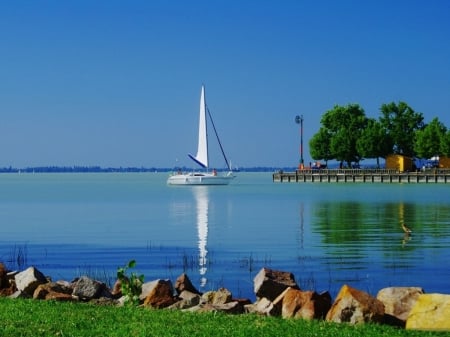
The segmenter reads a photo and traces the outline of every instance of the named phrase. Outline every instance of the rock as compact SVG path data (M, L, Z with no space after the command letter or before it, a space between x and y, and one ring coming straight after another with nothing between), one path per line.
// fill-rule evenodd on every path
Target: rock
M283 318L288 318L317 319L324 319L331 306L331 295L327 292L319 294L314 291L302 291L290 288L283 295L281 314Z
M294 289L300 289L297 285L294 277L292 273L274 270L266 268L262 268L259 273L255 276L254 281L254 291L257 297L260 298L264 297L271 301L278 297L286 288L290 287Z
M9 281L7 275L7 270L4 264L0 262L0 289L8 288L9 286Z
M383 303L385 307L385 314L392 316L403 322L402 325L405 323L410 311L416 302L419 296L424 293L423 289L419 287L389 287L380 290L377 295L377 299Z
M121 281L118 279L113 286L111 293L114 298L118 298L122 297Z
M268 299L264 297L263 298L259 298L255 303L246 305L244 307L246 313L252 313L269 316L279 316L279 310L278 308L274 306L273 302Z
M86 276L81 276L76 282L73 290L72 295L78 297L80 300L87 301L94 299L99 298L105 293L106 289L106 285L98 281L92 279Z
M450 295L440 294L421 294L410 312L406 322L406 329L432 330L441 331L450 331Z
M16 288L20 291L29 296L32 296L36 288L41 284L47 283L48 281L44 275L40 271L34 267L30 267L25 270L15 275Z
M179 295L179 300L167 308L172 309L187 309L196 306L200 303L201 296L199 294L193 293L187 290L183 290Z
M244 312L244 307L242 303L238 301L232 301L222 304L221 304L202 303L198 305L188 309L185 311L194 312L221 312L231 314L240 314Z
M205 293L201 296L201 302L204 303L208 304L217 305L225 304L232 301L232 295L231 293L228 289L224 288L220 288L219 290L215 291L209 291Z
M149 306L155 308L164 308L169 306L176 302L173 296L173 289L172 284L170 280L158 280L156 281L152 281L153 285L151 289L146 296L144 300L144 306Z
M184 291L188 291L195 294L200 294L200 293L192 284L192 283L188 277L187 274L183 273L177 279L175 283L175 289L177 293L177 294L181 294Z
M40 284L36 289L33 294L33 299L50 300L55 300L64 301L75 300L72 296L72 289L57 283L49 282L51 283Z
M345 284L341 289L334 303L326 316L326 320L340 323L343 322L347 322L353 324L373 322L376 323L382 323L384 316L384 306L382 302L362 291L353 288Z

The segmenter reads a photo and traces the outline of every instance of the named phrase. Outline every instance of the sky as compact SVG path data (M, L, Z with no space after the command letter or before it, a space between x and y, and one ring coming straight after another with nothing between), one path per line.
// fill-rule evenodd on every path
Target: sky
M226 153L234 166L243 167L265 166L278 167L297 166L300 158L300 126L294 122L296 114L303 116L303 155L305 163L311 161L308 144L310 138L319 130L321 116L336 105L359 104L368 117L379 118L381 104L403 101L416 111L422 113L426 124L436 117L450 129L450 0L369 0L365 1L243 0L125 0L70 0L14 1L0 0L0 167L68 166L137 167L196 167L186 154L196 152L199 102L202 83L206 88L206 99ZM223 161L212 155L213 164L223 168Z

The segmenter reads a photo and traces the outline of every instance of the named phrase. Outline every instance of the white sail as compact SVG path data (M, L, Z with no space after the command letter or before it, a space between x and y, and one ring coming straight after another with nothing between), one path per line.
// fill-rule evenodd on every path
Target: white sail
M207 134L206 113L205 90L203 85L201 91L199 115L199 126L198 143L198 147L196 156L188 155L196 162L203 167L208 168L208 151Z
M198 145L197 153L195 156L189 153L189 157L202 167L208 169L209 164L208 159L208 139L207 128L208 122L210 122L223 156L229 170L226 174L221 174L219 175L215 169L211 172L194 172L184 173L179 170L168 178L167 183L171 185L228 185L235 177L232 172L221 143L216 129L210 113L206 105L205 98L205 89L203 85L201 89L199 122Z

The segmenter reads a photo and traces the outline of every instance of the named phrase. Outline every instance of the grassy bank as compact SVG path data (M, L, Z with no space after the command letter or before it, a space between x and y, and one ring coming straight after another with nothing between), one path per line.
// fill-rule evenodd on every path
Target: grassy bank
M209 337L220 336L265 336L318 336L322 337L333 336L362 336L367 337L390 336L444 336L445 333L412 331L408 331L381 325L366 325L352 326L344 324L332 324L321 321L285 320L280 318L264 317L253 315L239 315L235 316L216 313L187 313L179 311L155 310L132 307L113 307L76 303L0 298L0 336L84 336L88 337L97 336L156 336L160 337L169 336L186 336L190 337L201 336Z

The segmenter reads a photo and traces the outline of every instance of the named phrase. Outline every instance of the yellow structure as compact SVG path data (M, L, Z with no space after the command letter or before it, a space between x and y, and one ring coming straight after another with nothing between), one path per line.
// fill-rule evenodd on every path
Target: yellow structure
M445 157L441 156L439 158L439 168L450 168L450 159L449 157Z
M392 154L386 157L386 169L393 169L397 170L401 172L408 171L412 171L413 169L413 162L412 158L401 155L396 154Z

